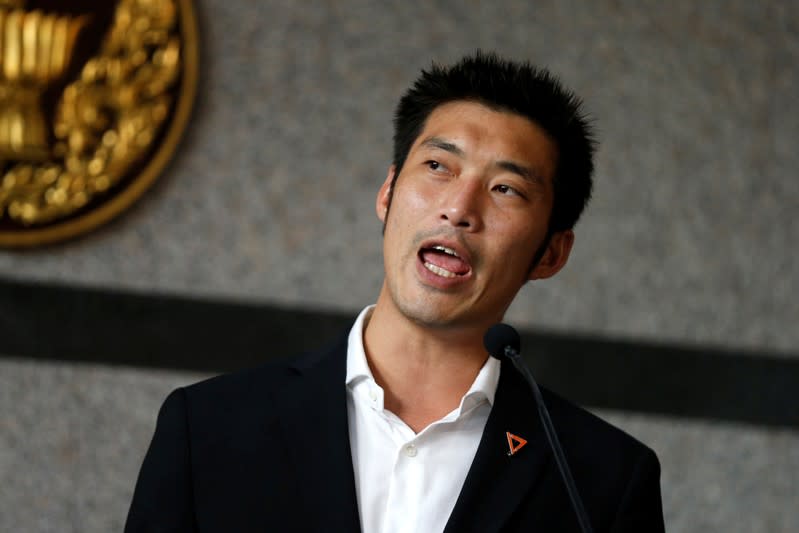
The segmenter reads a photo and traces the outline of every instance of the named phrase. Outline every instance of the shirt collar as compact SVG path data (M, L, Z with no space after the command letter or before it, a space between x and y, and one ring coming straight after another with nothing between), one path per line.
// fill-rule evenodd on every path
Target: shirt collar
M352 327L348 336L346 386L351 387L364 380L374 381L373 375L368 365L363 342L363 334L364 326L370 317L375 305L369 305L361 311ZM473 405L484 399L488 401L489 405L493 405L496 391L499 380L501 364L499 360L493 357L489 356L479 372L475 380L461 401L461 410L467 409L469 404Z
M489 355L486 361L480 370L475 380L470 388L464 396L460 407L464 410L466 399L473 398L478 401L484 398L493 406L495 395L499 380L501 364L500 360Z
M349 387L356 383L365 379L373 380L373 376L367 362L363 341L363 334L364 326L371 314L375 306L369 305L361 311L351 329L348 337L347 358L346 385Z

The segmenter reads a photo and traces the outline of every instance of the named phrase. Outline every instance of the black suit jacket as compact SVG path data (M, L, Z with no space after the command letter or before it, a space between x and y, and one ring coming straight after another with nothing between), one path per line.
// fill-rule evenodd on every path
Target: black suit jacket
M330 350L288 362L267 364L257 369L218 377L172 392L161 407L153 440L143 462L128 517L125 532L355 532L360 530L348 431L345 378L346 370L346 339ZM580 531L538 417L531 391L512 366L504 363L495 400L477 452L445 532L559 532ZM659 483L659 464L654 452L631 437L552 393L542 391L595 532L659 532L664 530ZM507 430L529 442L513 456L508 456Z

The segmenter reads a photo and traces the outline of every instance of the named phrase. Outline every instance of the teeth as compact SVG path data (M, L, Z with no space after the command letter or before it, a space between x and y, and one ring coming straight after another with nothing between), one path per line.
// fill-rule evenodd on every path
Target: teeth
M424 262L424 266L429 270L434 273L440 276L448 278L452 278L456 277L456 274L437 266L432 264L428 262Z
M437 245L433 247L433 249L444 252L445 253L452 256L459 257L455 251L449 248L439 245Z

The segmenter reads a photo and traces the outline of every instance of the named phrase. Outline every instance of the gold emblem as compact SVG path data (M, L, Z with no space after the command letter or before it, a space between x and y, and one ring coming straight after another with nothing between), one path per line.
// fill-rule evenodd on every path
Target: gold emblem
M196 89L198 53L196 24L191 0L94 0L46 1L0 0L0 246L13 247L33 246L63 240L95 228L126 209L154 182L174 151L190 115Z

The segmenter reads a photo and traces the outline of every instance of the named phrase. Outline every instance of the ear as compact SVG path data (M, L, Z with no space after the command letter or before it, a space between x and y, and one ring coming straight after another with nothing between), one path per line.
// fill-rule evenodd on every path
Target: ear
M394 165L391 165L388 170L386 179L380 188L377 195L376 202L376 212L379 219L383 224L385 224L388 211L391 200L392 191L391 190L394 177L395 169Z
M544 279L551 277L558 273L565 265L567 261L574 242L574 234L572 230L564 230L553 234L550 239L547 248L536 266L530 273L529 280Z

